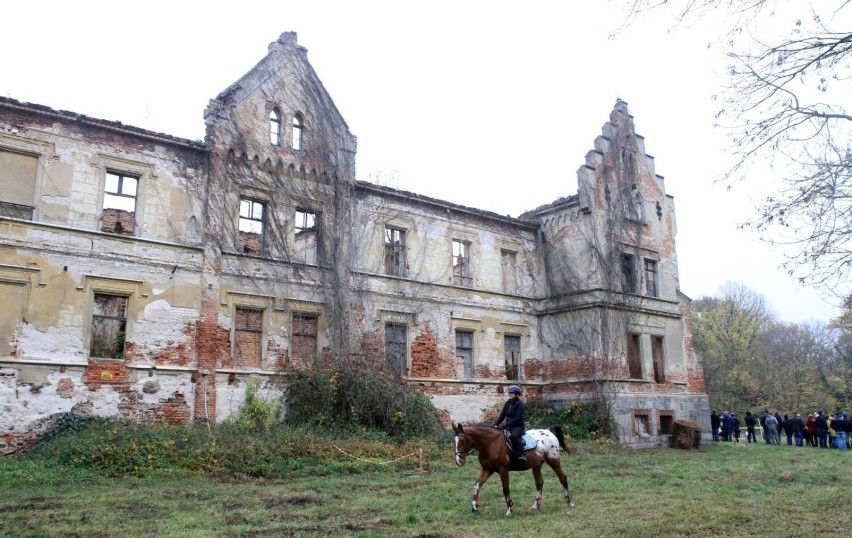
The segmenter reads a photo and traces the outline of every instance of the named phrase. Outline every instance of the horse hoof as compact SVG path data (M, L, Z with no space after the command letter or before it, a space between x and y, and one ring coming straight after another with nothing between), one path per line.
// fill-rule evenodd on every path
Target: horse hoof
M569 503L569 507L573 508L575 507L575 503L573 501Z

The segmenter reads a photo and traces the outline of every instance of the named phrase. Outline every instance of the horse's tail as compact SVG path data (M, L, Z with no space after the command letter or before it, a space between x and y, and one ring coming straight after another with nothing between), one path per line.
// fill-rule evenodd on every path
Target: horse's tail
M559 443L559 446L563 449L568 453L570 453L569 449L565 443L564 433L559 425L552 425L548 430L553 433L556 437Z

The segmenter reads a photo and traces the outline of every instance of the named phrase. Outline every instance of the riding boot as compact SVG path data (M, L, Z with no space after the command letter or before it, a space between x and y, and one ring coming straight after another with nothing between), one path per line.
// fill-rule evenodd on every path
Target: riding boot
M516 461L520 463L526 463L527 461L523 445L523 439L518 439L516 442L515 451L516 457Z

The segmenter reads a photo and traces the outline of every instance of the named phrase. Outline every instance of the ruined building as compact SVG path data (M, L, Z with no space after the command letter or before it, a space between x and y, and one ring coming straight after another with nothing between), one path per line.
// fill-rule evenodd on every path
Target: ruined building
M709 413L702 368L691 343L689 299L679 292L674 207L623 101L618 101L577 174L576 193L512 218L355 179L356 141L292 33L284 33L255 67L210 102L205 112L206 138L199 142L0 97L0 452L8 453L29 442L51 415L66 411L160 421L224 420L241 405L248 384L258 382L269 399L281 395L281 374L337 357L383 364L429 395L447 423L479 421L503 401L509 383L522 383L527 396L561 405L602 396L610 403L621 441L637 445L657 443L677 418L705 421Z

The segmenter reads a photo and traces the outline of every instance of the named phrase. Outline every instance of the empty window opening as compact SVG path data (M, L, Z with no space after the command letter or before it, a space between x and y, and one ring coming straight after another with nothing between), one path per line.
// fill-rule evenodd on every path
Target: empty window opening
M649 416L646 414L635 414L634 417L634 427L636 436L646 436L650 435L649 426Z
M640 351L640 335L636 334L628 334L627 343L627 355L628 371L630 379L642 379L642 371Z
M236 247L239 252L257 255L263 253L264 218L265 208L265 203L256 200L248 199L241 199L238 228L238 235Z
M33 218L34 202L38 163L38 157L30 155L0 149L0 216L30 220Z
M405 231L400 229L389 227L385 227L385 273L394 276L405 276Z
M674 418L672 414L660 414L659 419L659 435L671 435Z
M622 291L626 293L634 293L636 290L636 282L635 259L633 255L629 254L622 254L621 261L621 281Z
M456 356L463 360L462 361L464 372L464 377L467 379L473 378L473 332L467 331L457 330L455 334L456 346Z
M261 366L263 350L263 320L264 310L255 308L235 307L233 359L236 366L257 368Z
M407 371L407 324L389 322L385 324L385 353L388 364L395 373L400 376L404 376Z
M516 272L516 252L505 250L501 250L502 286L503 292L511 294L516 293L517 289Z
M657 260L645 259L644 261L646 293L649 296L654 297L658 297L657 274Z
M504 335L505 370L506 380L520 380L521 368L521 357L520 336L516 335Z
M318 315L313 313L293 313L292 318L291 351L291 358L297 360L303 361L315 359L318 353Z
M294 150L299 150L303 149L304 122L301 114L298 113L293 116L292 133L292 146Z
M269 119L270 137L270 141L272 145L280 145L281 121L281 117L277 107L270 112Z
M470 287L472 283L470 257L470 243L454 240L453 239L452 246L453 284L466 287Z
M128 298L123 296L95 293L93 302L91 334L90 356L94 358L100 358L123 359L126 330L126 314Z
M312 210L297 208L295 213L294 226L294 260L302 263L313 264L317 264L318 239L317 214Z
M651 340L652 346L652 352L654 371L655 381L658 383L662 383L666 381L665 370L663 337L652 336Z
M107 171L105 181L101 231L127 235L132 235L135 230L135 214L137 198L138 177L117 172Z

